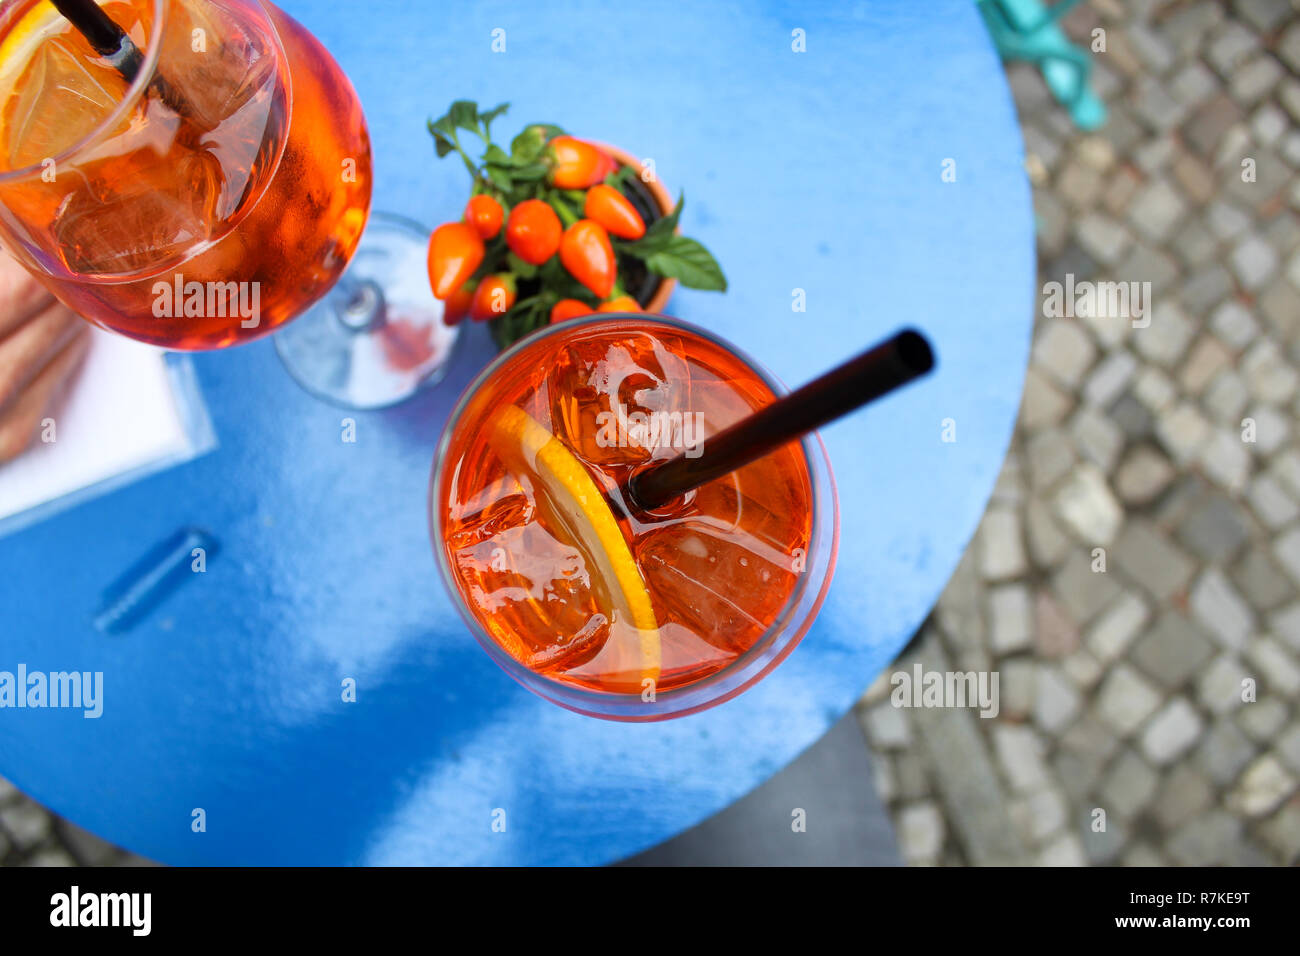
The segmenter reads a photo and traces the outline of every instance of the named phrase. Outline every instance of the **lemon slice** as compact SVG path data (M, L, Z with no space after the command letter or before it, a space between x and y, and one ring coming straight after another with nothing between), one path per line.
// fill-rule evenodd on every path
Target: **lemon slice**
M528 475L545 500L540 502L574 539L574 543L590 559L619 619L636 630L639 640L639 660L626 669L632 671L639 669L642 680L658 681L661 664L661 648L658 626L647 587L614 515L595 481L562 441L529 414L516 406L506 406L493 417L488 443L514 475ZM634 656L615 653L616 659Z

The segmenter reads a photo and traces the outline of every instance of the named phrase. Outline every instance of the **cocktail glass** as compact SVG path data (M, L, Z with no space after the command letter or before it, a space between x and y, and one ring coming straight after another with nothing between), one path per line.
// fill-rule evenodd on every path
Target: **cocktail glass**
M438 378L457 334L441 323L441 307L422 278L428 231L407 219L376 214L367 228L372 183L369 135L356 93L331 56L308 31L269 2L258 0L109 0L98 7L129 39L129 57L108 57L45 0L5 0L0 5L0 244L59 299L93 323L137 340L176 350L220 349L274 333L288 371L311 393L353 408L389 405Z
M825 448L813 432L652 512L641 511L622 491L629 477L656 461L708 445L709 437L773 401L785 391L763 368L717 336L673 318L623 314L563 322L521 340L486 367L461 397L442 434L429 490L431 536L443 580L474 636L493 659L523 686L571 710L601 718L642 722L682 716L719 704L752 686L785 658L809 629L830 585L839 529L836 495Z

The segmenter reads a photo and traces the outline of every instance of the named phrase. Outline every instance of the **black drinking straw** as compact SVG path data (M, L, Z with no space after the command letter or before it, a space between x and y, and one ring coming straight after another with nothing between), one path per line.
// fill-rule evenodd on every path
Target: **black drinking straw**
M96 52L107 60L120 74L129 85L135 82L143 63L143 55L125 31L92 0L50 0L59 12L80 32ZM160 72L155 72L151 85L162 101L176 113L208 128L178 89L167 82Z
M51 0L56 9L81 33L94 49L116 69L128 83L133 83L140 69L143 58L139 50L124 30L115 22L92 0Z
M914 330L904 330L708 439L697 457L688 457L685 453L633 474L623 490L630 503L644 510L655 510L697 486L735 470L884 395L929 372L934 366L933 352L926 338Z

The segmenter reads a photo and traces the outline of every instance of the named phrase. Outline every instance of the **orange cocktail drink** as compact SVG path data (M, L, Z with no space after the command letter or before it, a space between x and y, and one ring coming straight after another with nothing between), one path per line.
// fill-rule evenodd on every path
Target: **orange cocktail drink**
M7 0L0 8L0 242L74 312L131 338L175 349L207 349L233 345L266 334L299 314L328 291L346 267L366 225L371 191L370 143L357 96L331 56L304 28L271 4L250 0L112 0L99 6L144 56L131 82L46 0Z
M629 315L563 323L522 341L496 361L467 392L445 431L431 492L432 534L445 577L472 628L499 663L533 690L574 710L615 719L657 719L692 712L726 699L756 681L789 652L810 623L829 583L834 548L835 502L824 452L815 434L776 450L651 512L639 510L622 489L634 472L660 460L703 450L710 437L775 400L779 386L749 360L715 337L674 320Z

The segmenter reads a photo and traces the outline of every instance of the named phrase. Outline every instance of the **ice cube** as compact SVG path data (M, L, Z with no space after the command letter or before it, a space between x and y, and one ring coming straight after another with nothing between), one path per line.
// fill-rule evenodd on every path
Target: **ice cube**
M600 651L609 633L609 623L592 590L590 577L581 551L549 534L536 520L499 529L474 541L458 536L453 558L471 606L480 610L480 616L501 645L525 665L540 672L563 670L584 662Z
M658 457L672 457L674 442L681 442L681 411L690 404L691 384L680 341L674 335L620 333L616 336L602 335L575 341L558 357L551 377L552 415L558 435L585 461L605 467L630 466Z
M777 450L731 474L722 476L696 489L689 503L694 513L705 515L712 526L724 530L740 527L763 548L786 555L807 547L811 519L796 520L795 515L808 515L811 493L799 445L793 445Z
M210 152L174 149L162 157L144 150L84 170L90 186L70 194L52 226L68 268L83 274L124 275L144 270L167 269L210 241L220 222L211 215L212 198L224 176L219 160Z
M704 519L693 518L670 523L643 534L634 547L642 573L658 604L666 610L671 621L683 625L708 644L732 654L741 654L757 640L782 610L796 583L793 556L738 528L717 528Z
M187 116L202 130L214 130L233 119L252 129L258 124L237 116L258 97L264 102L254 110L264 112L269 93L276 83L277 51L271 38L256 21L213 3L187 1L171 5L170 21L163 40L160 71L171 88L181 95ZM254 136L251 145L255 148L261 136ZM234 137L223 137L223 141L234 143Z

